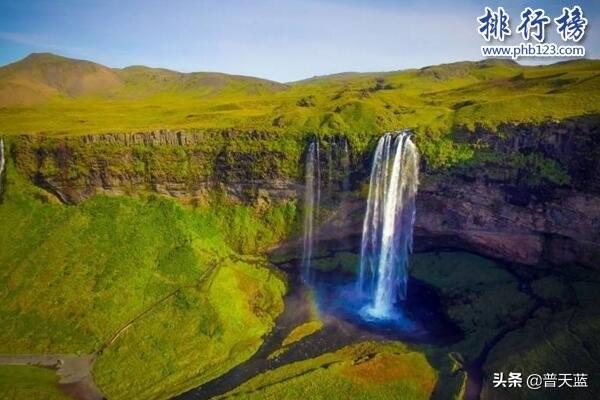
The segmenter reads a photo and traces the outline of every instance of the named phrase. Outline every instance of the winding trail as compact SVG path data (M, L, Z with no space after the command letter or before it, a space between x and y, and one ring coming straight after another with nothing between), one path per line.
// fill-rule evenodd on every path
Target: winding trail
M69 396L77 400L102 400L106 398L99 388L95 385L92 374L92 370L95 360L127 330L139 320L150 313L158 306L185 289L197 287L205 282L216 270L221 263L217 262L210 266L194 284L179 287L153 303L121 326L91 354L80 355L72 354L32 354L0 355L0 365L28 366L27 365L54 369L59 377L59 386Z
M137 321L152 312L155 308L179 293L183 290L197 287L204 283L206 280L216 272L218 266L222 263L219 262L212 265L204 272L195 284L181 286L156 301L131 319L115 331L94 353L96 355L102 354L105 349L112 344L128 329Z

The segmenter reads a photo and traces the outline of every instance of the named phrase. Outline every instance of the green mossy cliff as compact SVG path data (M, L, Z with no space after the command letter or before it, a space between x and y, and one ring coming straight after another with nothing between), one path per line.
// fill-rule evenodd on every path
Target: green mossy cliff
M591 115L557 122L538 124L502 124L495 130L479 126L472 130L463 127L449 132L444 142L430 141L427 135L416 133L415 140L423 155L416 230L417 248L432 249L443 247L461 248L489 256L531 264L549 261L554 263L577 262L597 267L599 248L600 144L600 116ZM6 138L7 154L15 168L32 182L66 203L78 203L97 194L117 195L162 194L196 205L221 201L249 206L261 213L285 203L299 201L303 192L303 157L308 142L314 135L281 137L277 132L236 131L185 132L164 130L150 133L51 137L36 135L11 136ZM326 135L320 138L322 179L324 211L320 217L324 227L318 234L338 240L359 235L373 147L379 135L373 131L367 145L357 143L352 135ZM349 149L347 170L341 170L340 152L334 150L344 140ZM346 201L339 214L341 182L346 180L352 202ZM336 229L326 229L330 218L335 218ZM299 232L299 226L288 226L288 232ZM347 206L355 212L347 218Z

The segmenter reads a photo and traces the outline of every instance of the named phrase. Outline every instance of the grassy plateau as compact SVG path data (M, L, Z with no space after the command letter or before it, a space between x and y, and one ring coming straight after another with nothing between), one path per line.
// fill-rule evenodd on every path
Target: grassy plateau
M49 135L69 135L150 131L161 129L198 130L229 130L274 132L270 140L277 142L316 133L321 135L344 134L350 137L354 148L359 151L369 145L372 138L382 132L402 128L411 128L420 134L417 139L420 150L431 163L442 167L472 156L471 152L455 144L450 134L455 127L487 126L494 129L505 122L540 122L598 113L600 101L600 60L579 60L544 66L522 66L508 60L492 60L446 64L418 69L376 73L342 73L283 84L256 78L215 73L182 73L162 69L137 66L121 69L113 69L94 63L44 53L31 55L16 63L0 68L0 133L5 134L42 133Z

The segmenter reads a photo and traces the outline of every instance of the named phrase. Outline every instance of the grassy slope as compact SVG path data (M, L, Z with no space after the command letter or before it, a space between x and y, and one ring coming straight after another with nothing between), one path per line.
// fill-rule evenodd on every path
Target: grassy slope
M510 329L492 348L482 367L487 380L484 384L482 399L560 399L569 394L585 399L597 398L600 388L597 382L598 356L600 348L597 332L600 322L600 315L596 305L600 279L598 272L575 266L562 270L513 266L510 270L494 261L464 252L442 252L438 253L419 253L411 256L411 275L434 287L449 318L462 329L464 336L453 343L439 346L425 345L412 345L412 350L425 356L428 362L437 372L436 386L431 399L461 399L465 376L460 366L468 366L476 360L486 345L490 343L505 329ZM500 372L519 371L525 374L552 372L585 372L590 374L589 381L592 390L581 389L532 392L527 389L491 389L492 373ZM282 381L276 385L283 387L285 376L293 373L282 368L276 372L264 374L235 390L234 393L266 384L266 388L258 390L259 394L270 393L272 381ZM330 259L322 258L316 266L339 273L353 270L356 266L355 258L343 252ZM322 397L330 395L328 388L312 389ZM528 314L536 307L536 295L543 301L533 316ZM291 382L296 388L295 377ZM272 356L280 355L281 349Z
M472 254L457 252L441 257L434 253L416 254L412 259L412 276L431 284L439 289L449 316L464 331L465 339L453 346L453 350L461 353L465 359L473 359L486 343L507 323L517 320L525 315L531 300L519 290L519 282L500 265L492 261Z
M57 204L9 168L4 202L0 207L0 247L4 249L0 254L0 301L3 305L0 311L0 353L89 353L101 347L120 327L170 293L181 290L140 319L104 351L97 362L94 372L100 387L114 398L144 398L165 397L218 375L251 355L258 347L261 337L271 328L274 318L282 309L283 281L266 267L262 258L241 258L233 249L234 245L252 253L280 238L294 216L294 209L288 205L274 206L269 212L278 218L269 219L244 206L222 206L183 207L170 200L161 198L97 197L73 207ZM209 352L219 356L198 363L197 356ZM237 222L234 227L224 224L224 216ZM148 371L139 375L133 365ZM188 351L193 348L202 349L201 353ZM238 241L240 235L246 238L245 242Z
M8 366L0 365L0 400L26 399L37 400L64 400L71 399L58 388L58 378L54 370L31 366Z
M319 399L346 398L367 399L388 399L411 400L428 399L436 383L436 373L421 353L411 351L405 346L399 343L375 343L365 342L343 348L333 353L326 353L316 358L292 363L256 376L225 395L224 398L262 399L298 399L302 398Z
M235 130L239 134L228 137L234 150L245 152L253 141L243 132L258 130L269 134L259 142L265 149L284 153L287 160L299 160L306 135L348 135L353 153L362 154L383 131L411 128L417 132L417 145L431 168L442 169L456 165L482 165L490 160L481 160L488 152L479 152L476 145L456 144L452 129L464 126L471 128L479 124L493 128L508 122L540 122L600 113L600 60L579 60L545 66L525 67L509 61L493 60L447 64L420 69L381 73L343 74L314 78L285 85L255 78L214 73L183 74L173 71L138 66L117 70L106 69L118 82L113 85L88 84L74 94L69 88L75 85L65 75L73 75L83 82L105 82L100 73L82 75L80 64L85 62L48 55L38 55L0 69L0 89L17 76L36 88L52 86L52 93L35 97L41 100L33 104L27 100L29 92L9 88L10 104L0 102L0 130L1 134L40 133L59 136L113 132L136 132L169 128L196 131ZM568 177L549 160L525 160L514 157L505 162L511 165L526 163L554 171L550 177L559 184L568 183ZM47 75L59 74L66 83L56 89L56 79L48 81ZM213 148L214 144L209 134L202 146ZM48 59L61 67L47 67Z
M282 296L285 289L281 280L260 264L254 267L245 262L233 262L221 266L212 280L196 288L188 288L159 306L156 310L126 331L97 361L94 370L95 380L110 399L149 398L168 398L175 393L190 389L219 376L235 365L249 358L260 346L263 336L272 326L274 317L283 310Z

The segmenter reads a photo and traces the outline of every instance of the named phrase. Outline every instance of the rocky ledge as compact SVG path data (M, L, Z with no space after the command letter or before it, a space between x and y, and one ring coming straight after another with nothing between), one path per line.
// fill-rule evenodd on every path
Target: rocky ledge
M495 133L480 127L471 132L460 128L454 135L455 143L474 146L476 160L460 164L447 170L432 170L424 161L418 195L414 246L416 251L447 249L465 250L505 261L532 265L543 264L566 265L573 263L600 268L600 126L598 116L588 116L580 119L536 125L526 124L501 126ZM327 249L359 251L365 205L365 199L355 195L348 197L339 204L336 211L327 216L315 234L317 243L324 243ZM283 259L299 252L301 240L291 240L273 251L275 257ZM368 179L368 171L364 167L360 179L365 183Z
M415 229L415 250L421 251L445 248L466 250L507 261L533 265L543 263L562 265L574 263L600 268L600 125L598 116L588 116L574 120L536 125L506 125L493 132L480 127L472 131L458 129L453 134L453 142L473 149L473 157L448 169L433 170L424 159L417 202L417 217ZM268 134L256 132L189 133L161 131L151 133L86 136L62 139L27 136L9 139L10 155L15 166L35 183L52 193L65 203L77 203L97 193L121 195L143 191L155 192L188 200L201 198L218 189L239 202L260 204L302 198L302 154L305 140L274 138ZM336 153L323 154L323 175L324 205L320 223L315 233L318 241L327 242L330 248L359 248L365 202L363 189L368 180L371 153L353 154L346 176L341 176L335 165L345 164L330 158ZM275 250L276 255L298 254L300 240L292 239ZM340 193L342 187L353 189L348 193ZM329 204L325 192L329 192Z

